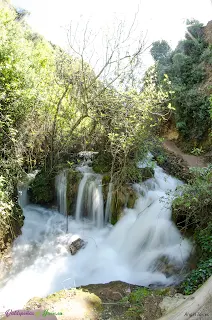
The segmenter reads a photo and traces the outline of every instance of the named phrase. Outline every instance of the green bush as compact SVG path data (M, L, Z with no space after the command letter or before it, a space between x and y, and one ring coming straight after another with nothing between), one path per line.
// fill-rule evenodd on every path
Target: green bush
M146 179L143 179L142 172L142 170L138 168L136 163L133 161L128 161L128 162L125 167L123 167L121 174L121 176L122 184L129 183L136 183L140 182Z
M212 218L211 214L212 210L212 166L208 166L207 168L195 168L191 169L192 177L187 185L185 184L177 190L178 196L173 203L173 217L178 226L181 230L188 231L188 230L192 231L194 240L196 245L196 255L197 261L196 269L192 270L180 287L180 291L185 294L191 294L201 286L212 274Z
M94 172L99 173L101 174L110 172L112 163L112 157L110 153L105 151L100 153L94 158L92 166L94 171Z
M187 89L176 91L176 99L175 97L176 105L176 125L178 129L185 139L189 139L202 140L207 133L211 125L210 114L210 105L208 97L202 93L198 91L198 87L193 86L193 88L189 90Z
M206 74L206 70L209 64L211 64L211 47L205 42L203 30L203 25L196 20L188 21L187 33L185 35L185 39L179 42L175 50L171 52L169 50L169 59L161 59L161 54L167 52L166 46L164 41L154 43L151 52L154 59L157 60L157 75L158 81L160 84L164 72L167 74L172 84L171 90L175 93L171 97L171 103L175 106L174 117L176 126L179 131L182 138L193 142L193 145L200 145L200 142L208 137L212 123L210 115L210 104L208 94L204 88L204 84L207 83Z
M198 255L199 255L199 261L195 270L192 270L186 279L181 285L181 289L183 293L187 295L191 294L197 290L212 274L212 223L210 222L207 227L203 229L196 232L194 237L196 242Z
M189 181L189 183L184 185L179 188L176 194L176 198L173 202L172 206L173 212L173 218L176 223L180 229L186 230L190 230L194 231L199 228L205 227L212 219L211 213L212 211L212 167L211 165L206 168L194 168L190 170L193 177Z
M152 319L155 315L157 318L161 316L160 310L161 309L156 307L155 311L158 315L152 314L155 313L150 311L149 307L151 303L155 305L161 301L163 296L170 296L171 292L170 288L161 289L153 290L150 289L145 287L137 287L128 295L123 298L120 302L122 304L128 306L128 310L125 313L126 319Z
M7 247L11 245L13 240L21 233L21 228L23 225L24 218L23 213L17 202L17 197L12 197L8 189L8 185L5 178L1 175L0 176L0 253L7 249Z
M152 291L147 288L143 287L137 289L121 300L121 303L129 305L129 309L127 310L125 314L127 318L132 319L137 319L138 316L140 319L139 315L143 313L143 301L144 299L152 294Z
M207 48L206 48L202 54L201 57L201 61L202 61L210 65L212 65L212 46Z

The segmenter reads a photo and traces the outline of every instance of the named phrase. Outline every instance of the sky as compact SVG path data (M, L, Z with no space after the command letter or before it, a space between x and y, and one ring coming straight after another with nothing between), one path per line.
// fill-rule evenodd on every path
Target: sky
M10 0L14 6L26 9L31 13L27 20L35 31L43 35L48 40L65 48L67 45L67 28L72 20L76 25L78 20L80 26L84 25L89 19L89 24L92 29L97 32L103 28L110 28L115 20L126 20L126 24L130 25L137 11L137 35L143 31L147 36L148 43L158 40L165 39L174 48L179 40L183 38L185 31L185 25L186 19L196 19L205 24L212 19L212 0L103 0L17 0ZM99 44L99 51L101 49Z

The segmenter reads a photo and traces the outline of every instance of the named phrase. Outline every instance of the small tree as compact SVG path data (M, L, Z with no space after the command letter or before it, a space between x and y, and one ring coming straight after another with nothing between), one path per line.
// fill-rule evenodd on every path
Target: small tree
M171 49L168 43L164 40L160 41L157 41L152 44L152 47L150 51L152 56L155 61L159 61L162 64L166 63L168 58L170 57Z

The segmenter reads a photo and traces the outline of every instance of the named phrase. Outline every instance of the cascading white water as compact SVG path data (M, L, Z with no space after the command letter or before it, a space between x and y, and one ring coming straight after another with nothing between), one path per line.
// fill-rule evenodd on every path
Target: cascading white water
M90 177L90 173L84 173L84 175L79 185L78 192L77 201L75 217L78 222L82 219L83 215L83 198L85 191L85 187L89 177Z
M111 183L109 183L109 188L108 192L106 205L105 212L105 223L111 222L111 206L112 196L113 184Z
M68 171L64 170L57 175L55 181L55 185L57 197L58 210L61 214L66 215L67 215L67 172Z
M25 221L22 231L22 235L17 238L14 244L12 254L13 266L9 274L6 275L0 285L0 311L22 308L29 299L35 296L41 297L61 289L94 283L104 283L117 280L145 286L154 285L169 285L178 281L178 272L189 256L192 247L189 241L183 238L171 220L171 205L166 196L166 191L175 189L181 182L164 173L162 169L156 166L154 178L134 187L139 196L134 209L125 209L124 215L113 228L110 224L99 229L91 223L83 221L77 221L69 217L69 234L65 233L66 218L58 212L31 205L24 208ZM88 243L86 247L73 256L68 252L68 243L77 235ZM165 257L177 268L176 274L168 275L158 267L158 261ZM96 178L91 175L89 179L93 181L83 195L94 194ZM94 203L90 199L89 206ZM82 191L81 200L84 192Z
M20 207L23 208L27 205L29 204L28 193L28 185L26 185L22 184L24 185L19 185L18 188L18 193L19 197L18 198L18 202Z
M92 195L92 212L93 220L94 224L95 222L97 223L97 227L101 228L104 224L104 205L102 191L102 178L99 174L94 181L94 186Z
M99 228L103 227L104 221L104 205L102 191L102 179L101 175L94 173L90 167L86 166L81 166L83 167L77 168L83 173L83 177L79 185L78 192L76 210L75 217L78 222L82 219L85 215L92 220L94 224L96 224Z
M31 182L32 181L33 181L38 172L38 170L34 170L36 171L27 174L24 181L18 183L17 189L18 191L18 202L20 206L22 209L29 204L28 189Z

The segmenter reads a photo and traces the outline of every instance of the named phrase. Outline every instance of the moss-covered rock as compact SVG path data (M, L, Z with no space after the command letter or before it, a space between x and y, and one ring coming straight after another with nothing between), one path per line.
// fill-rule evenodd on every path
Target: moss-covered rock
M132 189L129 190L127 205L127 208L132 208L130 209L134 208L136 200L137 200L138 196L136 192Z
M41 170L35 177L35 179L31 182L29 190L30 201L33 203L37 204L46 205L53 204L55 197L55 173L52 171L47 171Z
M151 289L130 284L118 281L110 282L111 283L103 284L89 285L83 288L91 292L100 297L103 303L103 308L100 319L109 319L113 320L138 319L151 320L158 319L162 314L161 310L159 305L164 298L168 296L173 296L176 292L173 288Z
M105 174L104 176L103 174L102 181L102 186L103 200L106 207L107 198L109 190L109 185L111 178L109 174Z
M56 203L55 177L59 172L63 170L67 170L67 210L68 214L73 214L75 210L75 206L77 197L78 189L79 184L82 177L82 174L74 168L67 168L66 164L61 165L51 171L46 171L42 170L37 174L35 178L30 185L29 192L30 197L30 201L33 203L50 206Z
M118 221L121 216L121 214L123 211L125 207L132 208L134 207L136 199L138 198L137 194L133 188L129 186L126 185L119 188L119 189L114 191L112 195L111 208L111 215L112 213L111 219L111 223L114 224Z
M89 292L82 289L71 289L67 290L62 290L50 295L45 298L40 298L36 297L32 299L25 305L24 309L29 310L33 310L37 309L46 310L51 313L61 313L60 318L61 320L65 319L76 320L76 319L80 320L84 320L88 319L92 320L96 320L100 319L99 314L100 316L102 310L102 306L101 299L94 294Z
M67 213L73 215L75 211L77 198L79 184L81 179L82 179L82 174L78 171L74 169L68 169L67 178Z
M163 289L155 289L155 290L118 281L105 284L93 284L76 289L62 290L50 295L45 298L34 298L29 301L24 308L28 310L36 310L34 309L48 310L49 312L62 313L58 318L62 320L104 320L109 319L114 320L129 319L157 320L162 314L160 304L163 299L169 296L173 297L176 292L172 287Z
M125 194L124 193L122 188L119 188L121 189L115 191L112 193L111 210L111 223L114 224L117 222L123 210L126 205L126 203L127 199Z

